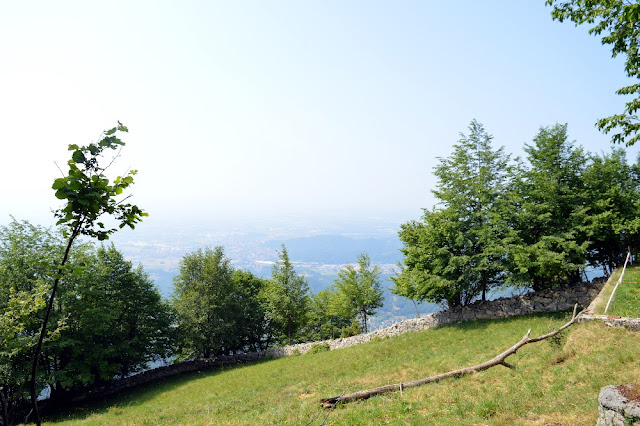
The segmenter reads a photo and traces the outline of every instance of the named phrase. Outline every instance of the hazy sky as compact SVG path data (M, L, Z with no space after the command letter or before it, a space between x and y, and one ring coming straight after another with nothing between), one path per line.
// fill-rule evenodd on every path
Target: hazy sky
M543 0L461 1L141 1L78 2L63 1L0 2L0 176L2 180L0 223L7 223L10 214L44 224L57 203L50 185L59 174L54 161L65 167L68 143L87 144L120 120L131 129L117 170L138 169L133 201L151 213L150 221L251 216L276 216L292 213L311 218L321 215L397 218L404 220L419 217L421 207L431 207L436 157L446 155L473 118L483 123L498 145L517 155L542 125L568 122L571 137L593 153L610 150L609 139L594 128L595 119L622 111L624 99L613 92L625 83L622 59L611 59L610 50L583 29L553 21Z

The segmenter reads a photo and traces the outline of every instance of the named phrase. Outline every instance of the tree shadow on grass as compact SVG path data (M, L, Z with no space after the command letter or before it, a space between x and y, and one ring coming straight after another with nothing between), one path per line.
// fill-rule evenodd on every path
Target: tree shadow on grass
M240 364L217 367L207 370L184 373L176 376L162 379L126 390L118 394L69 407L63 407L57 412L44 416L45 421L51 423L66 421L81 421L94 414L104 414L112 408L124 408L142 405L164 393L172 391L195 380L213 377L223 373L246 367L258 365L272 360L270 357Z

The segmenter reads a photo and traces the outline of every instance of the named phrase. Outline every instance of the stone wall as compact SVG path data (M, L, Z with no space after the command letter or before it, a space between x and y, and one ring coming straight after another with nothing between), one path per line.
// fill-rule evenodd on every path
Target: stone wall
M484 319L495 319L527 314L571 310L576 303L581 307L587 307L598 294L605 283L606 279L597 279L590 283L582 283L577 285L555 288L513 297L496 299L492 301L478 301L470 305L446 311L433 313L416 318L403 321L386 328L369 333L351 337L272 348L267 351L268 356L277 357L306 353L315 343L327 344L331 350L351 346L368 342L375 338L392 337L406 332L423 330L447 324Z
M607 315L585 314L579 318L578 322L583 322L595 320L600 321L606 325L612 327L623 328L627 329L631 331L640 331L640 318L628 318L616 316Z
M46 415L53 412L57 412L66 406L75 406L79 404L100 400L119 393L125 390L151 383L155 383L167 378L192 372L203 371L227 365L232 365L259 360L267 355L263 352L223 356L219 356L215 358L182 362L152 369L143 372L123 379L115 380L89 390L65 395L63 400L47 399L39 403L41 414ZM30 410L30 404L26 402L18 411L17 418L24 418Z
M597 422L597 426L626 426L633 425L640 426L640 393L637 391L640 390L640 386L635 385L622 385L620 386L607 386L602 389L599 396L599 417Z

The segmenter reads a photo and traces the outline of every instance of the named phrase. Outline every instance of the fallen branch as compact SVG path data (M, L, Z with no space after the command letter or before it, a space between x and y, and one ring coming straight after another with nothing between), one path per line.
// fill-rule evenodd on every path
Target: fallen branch
M366 399L372 396L394 391L399 390L401 391L408 388L422 385L439 381L446 378L453 377L457 378L469 374L485 370L498 365L501 365L511 369L516 368L506 362L506 358L516 353L524 345L537 342L555 336L575 323L578 318L584 311L582 311L576 315L577 303L573 311L572 319L561 327L547 334L533 338L529 337L531 332L530 329L520 341L505 351L490 360L475 366L459 369L413 381L388 385L331 398L325 398L321 400L323 408L332 408L340 402L345 403L362 399Z

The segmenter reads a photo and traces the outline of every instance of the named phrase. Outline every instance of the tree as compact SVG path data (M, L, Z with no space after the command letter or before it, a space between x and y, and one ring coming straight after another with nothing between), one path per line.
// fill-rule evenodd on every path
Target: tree
M78 235L84 235L104 240L119 229L128 226L133 229L147 214L135 205L124 202L129 197L117 199L132 183L136 170L129 171L124 177L117 175L112 184L105 174L108 168L113 164L114 158L105 166L100 166L100 160L105 150L117 150L126 144L116 136L117 131L128 132L127 127L118 122L117 126L104 132L99 142L90 144L86 146L70 145L68 149L73 152L68 164L68 175L55 180L52 186L58 199L65 200L66 205L53 213L58 218L57 225L62 225L67 239L67 243L61 259L58 263L52 278L53 284L33 357L30 390L34 419L37 424L41 424L37 403L36 380L42 345L47 332L47 326L59 284L63 274L70 272L66 266L71 248ZM103 215L113 216L118 224L118 227L109 228L100 220Z
M450 157L441 159L434 172L438 179L437 188L433 192L440 204L431 211L425 209L422 221L412 221L402 225L399 235L405 246L402 250L404 256L402 272L395 279L395 294L404 295L416 300L444 303L449 307L468 304L479 296L484 299L488 290L501 282L503 277L506 242L511 233L508 222L510 204L505 196L512 180L509 158L502 148L494 150L491 145L492 138L476 120L470 123L468 136L462 134Z
M628 164L624 150L618 148L612 150L610 154L599 156L592 156L590 164L584 171L584 178L586 193L586 197L589 201L589 209L586 225L586 232L590 241L587 257L592 266L602 266L606 274L610 274L614 268L620 265L624 262L627 250L639 250L640 243L640 161L633 165Z
M382 307L384 299L381 287L380 278L380 272L378 267L371 268L369 256L365 253L361 253L358 258L358 267L356 268L352 265L348 265L338 272L338 277L334 282L337 289L342 296L346 301L347 306L360 318L361 325L364 333L368 333L368 325L367 318L375 313L377 308Z
M182 337L182 356L188 358L206 358L237 351L254 351L265 350L272 343L273 325L267 314L266 300L267 282L247 271L234 270L222 247L218 246L213 249L208 248L185 255L180 264L180 274L174 278L174 294L172 303L177 315L176 321L179 333Z
M568 140L567 125L556 124L550 127L542 127L534 139L534 145L525 145L525 151L528 155L529 167L520 170L519 177L514 190L517 216L514 224L517 234L508 250L510 262L510 282L537 290L562 284L581 281L580 275L585 265L587 250L589 243L585 226L589 208L585 193L583 174L588 160L581 148L577 148Z
M61 276L58 292L50 318L50 326L43 344L41 364L37 378L37 394L48 386L52 400L64 401L72 392L134 373L146 368L148 363L170 355L173 346L172 329L173 315L142 267L134 268L113 245L96 249L88 242L76 243L71 251L67 265L79 272ZM7 227L0 227L0 394L0 401L5 401L7 419L12 418L11 411L29 396L30 358L36 343L51 287L49 279L52 265L64 250L66 243L60 233L14 220Z
M234 297L233 269L221 246L217 246L213 249L208 248L185 255L180 264L180 274L174 278L174 293L173 304L178 316L178 327L184 340L184 355L191 357L209 358L223 353L235 346L235 335L234 318L237 307L237 301Z
M267 313L273 322L275 327L280 331L281 338L291 344L298 339L299 333L307 323L307 310L309 303L309 289L307 281L304 277L297 274L291 262L286 248L283 243L279 258L272 268L272 275L265 293L267 305Z
M45 229L25 222L19 222L13 219L8 226L0 226L0 400L2 404L2 412L3 424L10 424L14 407L28 394L31 365L31 356L37 342L39 326L42 320L46 306L46 297L51 287L49 280L51 273L51 266L60 253L61 239ZM47 335L47 339L53 337L60 324L56 320L55 325ZM38 382L44 384L44 376L40 375Z
M87 264L80 274L72 274L65 277L62 282L56 310L64 319L65 326L60 332L57 340L44 347L46 370L52 372L49 383L52 399L64 399L68 392L112 380L116 377L123 378L147 368L150 362L166 358L172 354L173 344L172 323L174 319L173 313L141 266L134 268L114 246L101 247L96 250L86 244L83 251L73 253L74 260Z
M354 328L352 325L356 318L357 313L352 307L349 302L334 284L332 286L310 296L308 311L308 323L304 330L304 336L306 340L313 341L317 341L342 337L350 337L345 334L354 335L361 333L360 325L356 320ZM353 331L345 332L346 328Z
M585 24L593 25L589 30L589 34L602 36L602 44L611 45L613 58L621 55L625 56L625 69L627 76L635 80L640 79L640 53L639 49L640 31L640 4L634 0L570 0L566 1L546 0L546 4L553 8L551 13L553 18L562 22L566 20L573 21L576 25ZM597 120L596 126L606 134L614 131L612 138L612 143L624 143L628 146L635 144L640 137L640 122L636 113L640 107L640 83L636 83L620 88L616 93L620 95L634 95L634 99L627 102L623 113Z
M235 334L237 338L236 349L254 351L259 351L266 350L271 343L273 335L273 329L272 324L267 315L267 309L265 297L265 293L268 285L267 281L247 271L234 270L232 278L235 292L234 297L235 301L234 308L236 327Z

